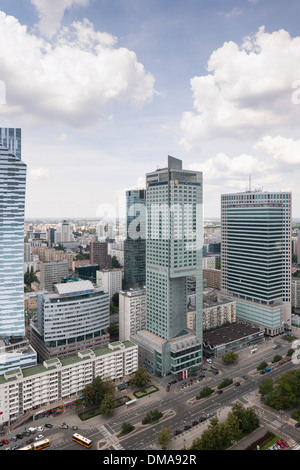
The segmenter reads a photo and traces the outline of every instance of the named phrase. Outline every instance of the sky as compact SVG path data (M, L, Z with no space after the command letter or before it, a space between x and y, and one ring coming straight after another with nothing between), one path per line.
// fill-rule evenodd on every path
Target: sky
M251 189L293 191L293 218L300 218L300 1L294 0L0 0L0 126L5 127L22 127L23 160L28 166L26 202L26 218L94 218L109 215L106 211L113 206L119 214L125 190L144 187L146 173L167 165L168 154L183 160L183 169L203 171L204 215L206 219L220 217L220 194L247 190L251 181Z

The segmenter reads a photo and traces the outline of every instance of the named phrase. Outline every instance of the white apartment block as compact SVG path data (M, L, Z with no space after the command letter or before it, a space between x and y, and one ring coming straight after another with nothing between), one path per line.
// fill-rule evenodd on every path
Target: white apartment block
M146 289L131 289L126 291L120 291L119 296L119 340L122 341L129 340L131 336L136 334L137 332L145 329L146 325Z
M122 288L122 269L115 269L106 269L96 272L96 282L97 286L102 286L105 292L109 294L110 300L115 293L119 293Z
M203 311L203 330L206 330L220 326L228 322L231 323L236 323L236 301L229 301L222 303L210 303L210 305L204 304ZM187 323L187 327L192 330L195 330L195 318L196 314L195 311L189 311L188 314Z
M85 386L91 383L98 375L103 379L109 378L117 383L133 375L138 368L138 347L130 342L121 342L112 343L106 348L81 351L76 355L61 359L51 359L36 366L23 369L18 368L0 375L0 425L5 424L9 425L26 415L31 416L51 409L61 405L71 398L77 400Z

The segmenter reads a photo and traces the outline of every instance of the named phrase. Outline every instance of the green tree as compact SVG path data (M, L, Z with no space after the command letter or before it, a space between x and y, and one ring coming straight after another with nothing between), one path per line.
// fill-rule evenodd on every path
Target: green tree
M99 376L94 379L92 383L88 384L83 390L83 394L85 398L85 403L88 405L97 405L101 404L102 400L103 400L105 395L109 394L114 395L114 385L112 381L108 379L103 381L100 376Z
M207 386L205 387L201 390L199 394L196 398L198 399L202 398L206 398L210 396L213 392L213 388L212 390L211 388Z
M162 411L161 413L157 408L153 410L151 410L149 411L146 416L142 421L142 424L150 424L159 421L159 420L163 415Z
M166 450L168 444L170 443L172 435L172 430L170 427L166 428L162 427L162 428L158 436L157 440L162 449L162 450Z
M122 428L121 433L122 435L127 434L131 432L135 429L135 426L133 425L129 422L123 422L122 424Z
M267 397L271 395L273 393L274 389L273 379L269 377L262 381L259 387L259 392L261 395L263 400Z
M114 411L115 407L115 403L114 396L110 393L106 393L103 398L100 408L100 413L104 414L105 415L109 415Z
M233 351L229 351L224 355L222 357L223 363L226 365L232 364L237 362L239 358L239 355Z
M115 268L121 268L121 266L116 256L113 256L111 262L112 260L112 267Z
M145 366L140 366L137 370L134 375L131 379L130 381L130 385L143 386L147 384L149 380L149 374Z
M278 354L277 354L275 355L274 356L272 362L273 363L275 363L281 360L282 358L282 356Z
M117 291L112 297L112 301L113 305L117 308L119 307L119 294Z
M266 368L267 368L268 364L266 361L262 361L258 366L257 369L258 371L263 370Z

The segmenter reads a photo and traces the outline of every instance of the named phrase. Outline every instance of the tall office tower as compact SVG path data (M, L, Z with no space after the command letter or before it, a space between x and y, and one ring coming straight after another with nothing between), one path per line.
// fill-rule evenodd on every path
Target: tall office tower
M26 174L26 165L21 160L21 129L8 129L0 128L0 339L0 374L17 367L25 368L36 364L36 353L31 347L25 337L24 301L24 221Z
M25 335L24 316L24 222L25 200L26 174L26 167L25 163L21 161L21 129L0 129L0 250L0 337L4 338L15 337L22 337Z
M242 193L221 195L221 215L222 237L221 259L222 281L222 292L229 295L237 301L237 317L242 320L257 324L265 329L265 333L272 336L283 332L285 328L290 328L291 320L291 192L275 192L247 191Z
M90 246L90 264L97 264L101 270L105 268L110 269L112 266L111 256L109 255L108 254L108 246L107 242L93 241L91 241Z
M202 172L182 170L182 161L169 156L167 168L159 169L146 175L147 191L146 196L147 218L146 261L146 330L137 333L132 338L139 346L140 361L157 375L184 373L200 364L202 357L202 220ZM196 282L197 307L196 318L196 334L187 330L187 276L195 276Z
M146 235L145 231L146 223L146 190L130 190L126 192L126 218L127 236L124 242L124 286L126 289L140 287L144 287L146 280Z

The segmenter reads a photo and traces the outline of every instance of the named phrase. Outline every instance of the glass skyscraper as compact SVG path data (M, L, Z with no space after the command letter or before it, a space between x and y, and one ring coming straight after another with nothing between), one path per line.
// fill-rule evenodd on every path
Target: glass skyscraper
M8 129L0 128L0 335L2 339L10 338L12 337L16 338L25 336L24 315L24 226L25 204L26 169L25 163L21 161L21 129Z
M176 374L198 367L202 359L202 248L203 244L202 225L203 220L202 207L202 172L182 170L182 160L168 156L168 167L157 170L146 175L146 206L147 210L146 257L146 330L137 333L135 340L139 346L140 360L152 371L157 375ZM194 276L196 280L196 332L187 331L187 276Z
M222 252L221 257L222 281L222 292L234 296L237 303L237 317L263 326L269 334L276 334L283 331L283 326L288 325L291 296L291 192L275 192L247 191L242 193L221 195Z
M124 243L124 289L143 287L146 281L146 233L145 229L146 225L146 190L128 190L126 193L126 217L127 237Z

